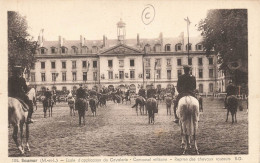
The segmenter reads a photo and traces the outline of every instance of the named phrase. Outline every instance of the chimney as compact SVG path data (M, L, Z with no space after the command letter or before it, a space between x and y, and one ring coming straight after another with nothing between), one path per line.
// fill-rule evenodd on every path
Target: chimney
M60 35L59 37L59 45L61 48L62 44L62 39Z
M41 48L42 46L42 39L41 38L43 37L39 36L38 37L38 44Z
M80 47L84 46L83 45L83 39L81 34L80 36Z
M103 47L105 48L107 45L106 41L106 37L107 36L103 35Z
M137 44L139 47L140 43L139 34L137 34Z
M160 42L163 47L163 33L161 32L159 36Z

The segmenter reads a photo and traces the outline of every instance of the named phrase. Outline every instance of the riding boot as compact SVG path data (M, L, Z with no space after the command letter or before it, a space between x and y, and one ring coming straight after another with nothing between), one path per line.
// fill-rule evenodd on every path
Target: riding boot
M28 106L29 106L28 115L26 124L27 123L28 124L33 123L32 119L31 119L33 111L33 104L31 100Z

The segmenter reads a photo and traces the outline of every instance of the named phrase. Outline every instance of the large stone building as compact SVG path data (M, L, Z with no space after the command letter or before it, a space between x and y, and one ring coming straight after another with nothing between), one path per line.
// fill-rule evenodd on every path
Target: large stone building
M88 40L81 36L79 40L66 40L60 36L58 41L45 41L42 37L38 37L40 46L37 50L35 68L31 70L30 80L30 84L37 86L37 90L47 89L68 90L76 89L80 83L89 89L95 87L99 88L103 86L110 87L122 87L129 86L133 91L143 85L147 87L152 84L164 88L172 84L176 86L177 80L179 75L183 74L183 70L182 65L187 64L192 65L192 74L196 77L198 90L202 93L212 93L216 91L225 91L225 85L223 73L218 72L216 55L206 56L201 43L201 37L193 37L189 38L190 42L189 46L182 33L179 37L173 38L164 38L161 32L158 38L152 39L141 39L138 33L136 39L125 39L126 30L124 21L120 20L117 24L117 34L118 38L110 40L104 35L102 40Z

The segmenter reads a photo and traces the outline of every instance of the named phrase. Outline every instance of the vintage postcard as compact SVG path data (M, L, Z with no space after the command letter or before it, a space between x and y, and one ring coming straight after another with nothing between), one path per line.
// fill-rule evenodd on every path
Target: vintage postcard
M6 162L54 162L67 163L90 162L230 162L259 162L260 145L259 140L259 72L259 30L260 24L258 20L260 1L120 1L116 0L100 1L55 0L51 1L17 1L1 2L1 71L0 92L2 108L1 129L1 161Z

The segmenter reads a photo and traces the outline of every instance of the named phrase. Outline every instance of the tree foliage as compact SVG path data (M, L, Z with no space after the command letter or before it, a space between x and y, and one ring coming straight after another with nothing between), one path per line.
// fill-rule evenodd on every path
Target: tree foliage
M238 82L247 82L248 66L248 39L247 16L247 9L214 9L209 11L205 19L200 21L198 29L202 32L201 34L203 37L203 41L202 43L207 54L212 53L212 48L218 55L218 62L220 65L220 69L226 73L233 74L233 79L238 80L237 77L239 78L242 76L243 80L237 81ZM230 68L229 64L235 61L241 61L242 68L235 70Z
M8 74L10 75L13 69L13 67L19 65L28 70L32 67L35 61L35 56L34 58L35 51L37 47L37 42L31 40L33 39L27 31L28 27L28 25L25 17L22 16L18 13L13 11L9 11L8 14Z

